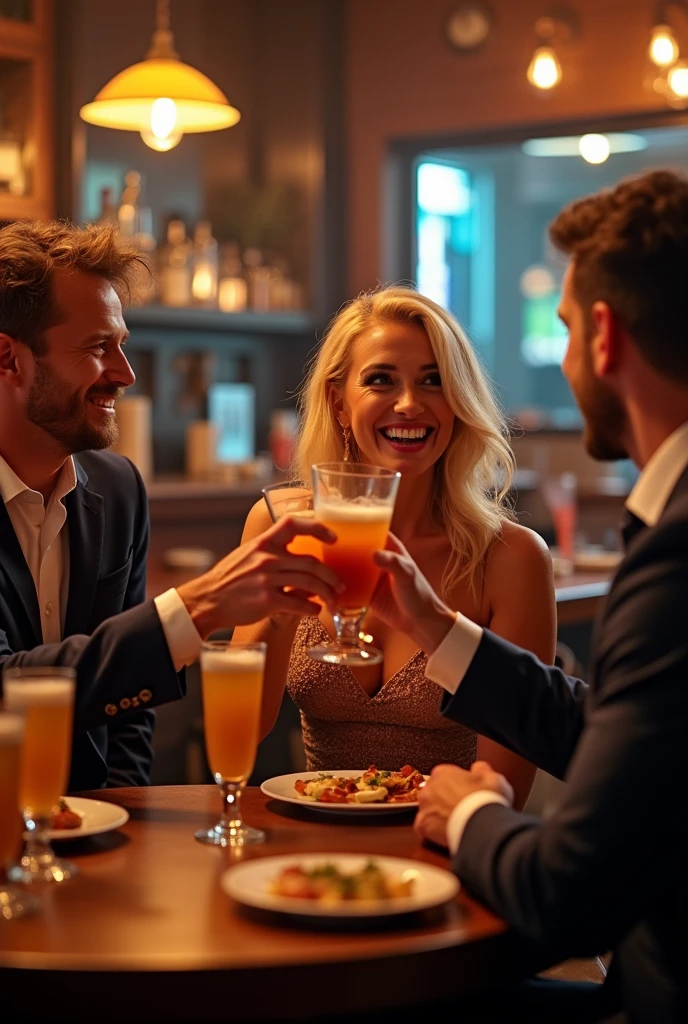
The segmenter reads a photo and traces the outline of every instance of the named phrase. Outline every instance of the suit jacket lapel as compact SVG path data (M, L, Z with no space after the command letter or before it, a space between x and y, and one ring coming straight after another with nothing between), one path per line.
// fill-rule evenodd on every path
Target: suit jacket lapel
M18 630L26 647L33 647L42 642L42 631L38 601L35 585L4 502L0 501L0 570L18 597L16 621Z
M77 486L65 499L69 532L70 566L69 593L63 636L88 632L89 623L97 580L99 576L102 554L104 530L104 501L102 496L86 488L88 476L75 458Z

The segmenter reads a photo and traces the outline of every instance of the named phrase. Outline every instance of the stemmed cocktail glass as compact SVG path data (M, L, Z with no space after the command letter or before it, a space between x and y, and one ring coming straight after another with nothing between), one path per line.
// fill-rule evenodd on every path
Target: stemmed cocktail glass
M19 808L19 788L21 755L24 732L24 722L21 716L0 712L0 919L11 920L21 917L39 908L40 904L28 893L6 884L7 867L17 854L22 830L22 820Z
M48 836L52 813L67 788L70 768L74 699L76 672L68 667L7 668L3 674L4 701L7 711L20 713L24 719L24 738L21 759L19 802L28 835L26 848L19 862L9 872L12 881L30 882L36 880L62 883L77 873L76 866L56 858Z
M316 518L338 535L334 545L322 544L321 560L331 568L345 585L346 589L338 598L336 611L333 616L336 637L334 641L312 648L308 652L313 659L329 663L353 666L371 665L382 661L382 653L362 640L360 635L363 620L380 574L372 555L385 546L401 474L378 466L345 462L313 465L313 504Z
M230 641L209 641L202 644L200 659L206 751L210 768L222 794L223 810L220 820L211 829L196 831L195 838L203 843L225 847L235 847L264 842L266 833L244 824L241 812L240 797L253 769L257 752L265 661L267 647L265 643L232 645Z

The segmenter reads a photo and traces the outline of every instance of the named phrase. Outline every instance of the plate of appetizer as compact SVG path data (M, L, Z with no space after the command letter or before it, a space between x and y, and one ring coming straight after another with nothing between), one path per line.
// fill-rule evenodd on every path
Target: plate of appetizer
M77 839L103 833L121 827L129 820L129 812L118 805L98 800L70 796L61 799L52 816L48 836L51 841Z
M310 854L261 857L229 869L221 877L222 890L238 903L258 909L309 917L381 917L421 911L444 904L455 897L460 887L457 878L447 870L414 860L385 856L370 856L354 854Z
M266 796L285 802L308 807L317 811L356 813L404 812L417 807L418 793L426 778L412 766L406 764L398 771L379 770L374 764L367 769L347 769L324 772L299 772L275 777L264 781L260 788Z

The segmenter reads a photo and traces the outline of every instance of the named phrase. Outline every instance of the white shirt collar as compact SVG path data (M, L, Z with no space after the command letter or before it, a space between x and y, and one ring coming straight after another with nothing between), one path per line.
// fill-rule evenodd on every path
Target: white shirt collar
M18 496L23 495L33 501L33 495L43 504L42 495L27 486L0 455L0 495L5 505ZM75 488L77 481L74 459L71 455L65 462L57 482L53 496L54 501L59 501Z
M660 446L648 461L627 499L626 507L649 526L656 526L680 477L688 465L688 421L672 433Z

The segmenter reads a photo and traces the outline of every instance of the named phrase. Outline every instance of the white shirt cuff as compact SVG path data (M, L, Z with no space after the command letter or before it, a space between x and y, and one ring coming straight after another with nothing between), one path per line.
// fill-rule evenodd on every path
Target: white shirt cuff
M176 672L184 667L192 664L199 659L201 646L201 638L185 605L176 589L172 588L155 597L154 601Z
M467 824L472 815L482 807L492 803L498 803L509 808L509 802L502 796L489 790L481 790L473 793L463 799L453 810L448 820L446 829L448 848L452 856L457 853Z
M428 659L425 674L427 678L439 685L451 694L455 694L471 663L483 636L483 629L459 612L454 624L436 650Z

